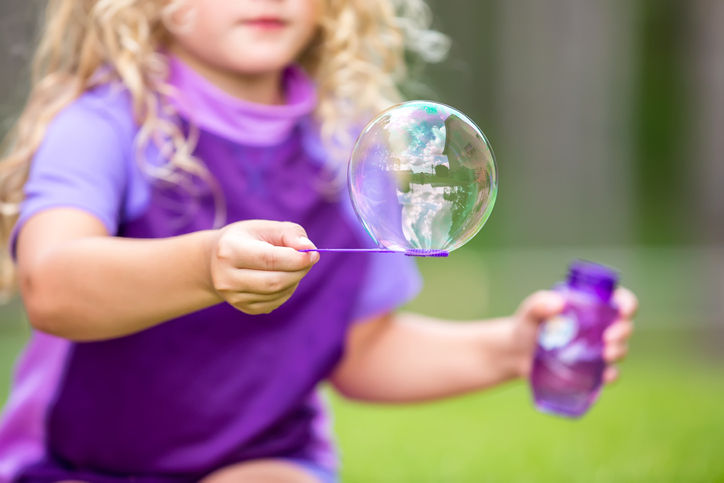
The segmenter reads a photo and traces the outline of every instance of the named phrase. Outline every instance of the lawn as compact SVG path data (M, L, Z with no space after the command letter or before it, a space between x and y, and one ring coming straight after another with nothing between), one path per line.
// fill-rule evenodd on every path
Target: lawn
M531 406L527 384L515 383L487 393L468 396L445 402L408 407L378 407L353 404L333 397L339 439L343 450L344 482L532 482L724 482L724 371L709 364L684 363L680 361L633 356L625 365L622 379L604 392L597 405L580 420L572 421L537 413Z

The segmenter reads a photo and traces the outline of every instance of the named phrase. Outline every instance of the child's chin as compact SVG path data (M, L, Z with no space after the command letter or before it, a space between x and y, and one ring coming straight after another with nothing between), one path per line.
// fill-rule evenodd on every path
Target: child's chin
M241 74L252 75L258 75L277 71L283 69L294 61L294 59L287 56L271 56L264 58L248 58L235 62L234 69Z

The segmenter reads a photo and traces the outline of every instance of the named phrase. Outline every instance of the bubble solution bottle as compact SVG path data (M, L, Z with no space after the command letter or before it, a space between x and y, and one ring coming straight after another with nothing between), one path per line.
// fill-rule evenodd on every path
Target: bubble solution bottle
M590 262L577 260L570 264L567 281L556 285L553 289L565 297L566 305L562 312L541 325L530 381L536 408L542 412L573 418L581 417L596 400L600 392L605 364L603 360L603 332L616 318L618 312L611 299L618 281L618 274L610 268Z

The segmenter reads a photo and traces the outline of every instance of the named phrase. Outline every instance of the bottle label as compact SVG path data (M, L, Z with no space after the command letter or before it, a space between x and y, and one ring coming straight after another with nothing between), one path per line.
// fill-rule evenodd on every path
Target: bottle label
M577 334L578 330L578 323L574 317L566 315L557 315L547 320L542 327L539 336L539 344L546 350L550 350L560 348L565 346L573 340Z

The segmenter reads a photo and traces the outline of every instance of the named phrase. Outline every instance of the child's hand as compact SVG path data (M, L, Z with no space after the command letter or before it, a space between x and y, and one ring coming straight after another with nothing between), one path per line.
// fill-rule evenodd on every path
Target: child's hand
M315 248L302 227L294 223L257 220L251 220L232 224L216 232L210 250L210 284L227 302L243 312L252 315L270 313L289 299L296 289L300 281L320 258L317 252L300 253L296 250Z
M565 303L563 297L553 291L541 291L530 296L523 302L513 317L513 353L518 361L516 365L519 376L526 377L530 372L537 340L537 334L539 325L549 318L561 312ZM603 353L606 363L612 364L623 359L626 355L628 348L628 342L633 330L633 324L632 320L638 308L638 301L635 295L625 288L619 288L614 295L614 302L619 308L619 318L604 331L604 341L605 345ZM604 374L604 382L613 382L618 376L618 370L610 364Z

